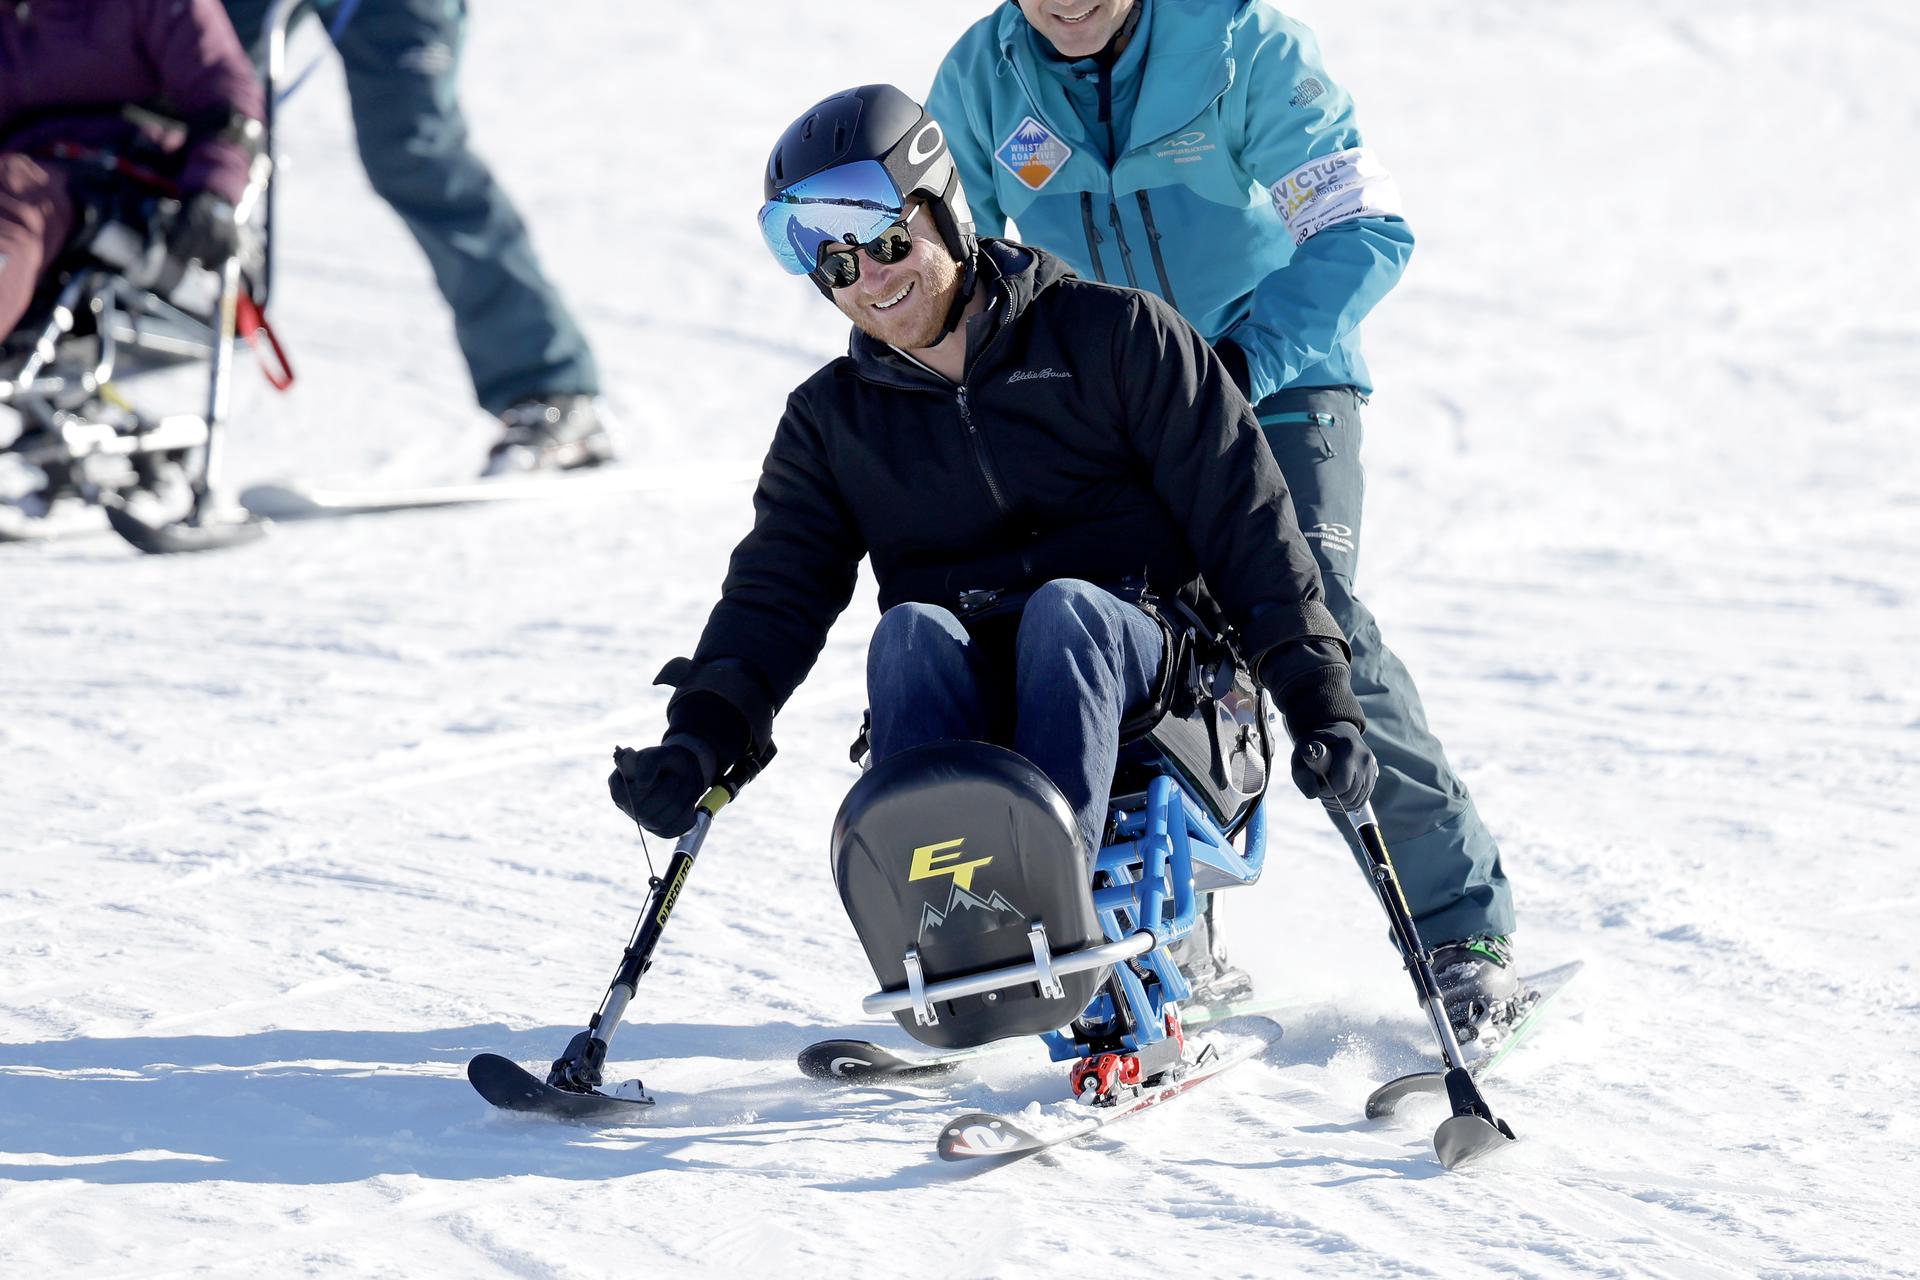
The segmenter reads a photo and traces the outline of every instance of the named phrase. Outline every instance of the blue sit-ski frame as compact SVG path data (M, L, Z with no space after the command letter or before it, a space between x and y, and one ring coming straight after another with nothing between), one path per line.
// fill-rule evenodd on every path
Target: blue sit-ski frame
M1114 808L1116 838L1099 852L1094 868L1094 905L1107 939L1115 942L1143 928L1152 930L1157 945L1137 962L1159 980L1149 986L1127 963L1112 970L1131 1018L1121 1019L1104 984L1075 1024L1108 1031L1131 1024L1119 1038L1120 1052L1132 1052L1167 1038L1165 1006L1191 996L1191 990L1171 957L1168 944L1191 933L1199 912L1194 874L1203 867L1213 872L1208 881L1224 880L1230 885L1250 884L1260 876L1265 856L1266 792L1257 800L1244 826L1245 852L1235 849L1216 821L1166 772L1152 777L1141 809ZM1071 1028L1042 1034L1054 1061L1082 1058L1095 1051L1090 1040L1077 1037ZM1113 1036L1102 1036L1101 1050L1111 1049Z

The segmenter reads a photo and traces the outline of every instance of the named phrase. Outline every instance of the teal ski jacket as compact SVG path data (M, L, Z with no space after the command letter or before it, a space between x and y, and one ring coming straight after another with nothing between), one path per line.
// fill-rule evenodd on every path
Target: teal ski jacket
M1359 134L1351 99L1325 72L1313 33L1261 0L1136 0L1143 10L1127 49L1112 67L1061 58L1009 0L969 29L944 59L927 107L943 127L979 234L1001 236L1012 219L1021 239L1059 255L1084 277L1156 291L1216 345L1227 339L1245 354L1249 398L1256 403L1285 387L1371 386L1357 332L1361 320L1397 281L1414 246L1393 179Z

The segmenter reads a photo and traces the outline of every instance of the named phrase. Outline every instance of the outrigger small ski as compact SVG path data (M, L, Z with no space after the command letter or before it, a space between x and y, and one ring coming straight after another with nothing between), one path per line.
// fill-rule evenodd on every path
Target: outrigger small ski
M655 1101L638 1080L623 1083L613 1094L602 1090L608 1048L642 977L651 966L653 954L715 816L762 770L774 754L770 743L764 752L741 762L706 793L698 806L693 827L678 840L664 876L651 877L649 895L617 972L598 1010L551 1066L544 1080L507 1058L492 1053L476 1055L468 1064L468 1080L485 1100L501 1109L573 1120L613 1120L638 1117Z
M1572 980L1584 966L1576 960L1525 979L1525 984L1533 997L1526 1011L1513 1025L1506 1036L1492 1051L1469 1064L1468 1071L1477 1081L1497 1068L1532 1034ZM1401 1104L1410 1098L1446 1094L1445 1072L1425 1071L1403 1076L1382 1085L1369 1096L1366 1105L1367 1118L1376 1119L1392 1115Z
M1456 1169L1518 1139L1510 1126L1496 1115L1481 1093L1466 1062L1450 1020L1432 966L1432 955L1421 940L1370 803L1357 810L1342 810L1365 853L1376 898L1387 915L1405 967L1431 1023L1445 1068L1432 1074L1448 1098L1452 1114L1435 1130L1435 1153L1446 1168ZM1326 762L1326 748L1309 740L1304 750L1305 762L1318 774Z

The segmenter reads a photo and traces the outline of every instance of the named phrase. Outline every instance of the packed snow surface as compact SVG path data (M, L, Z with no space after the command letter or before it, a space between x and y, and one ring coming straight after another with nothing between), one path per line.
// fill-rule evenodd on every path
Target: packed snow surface
M838 87L885 79L918 91L980 2L921 0L858 12L805 4L673 6L499 0L476 8L465 85L473 123L600 353L630 464L682 477L663 494L285 526L256 547L193 559L143 559L109 536L0 551L0 1275L292 1275L1259 1274L1854 1277L1916 1274L1916 809L1920 794L1920 255L1912 253L1920 18L1907 2L1413 0L1300 4L1403 187L1421 247L1366 332L1380 388L1366 416L1371 486L1362 587L1501 841L1519 900L1523 967L1588 961L1560 1016L1487 1087L1525 1140L1495 1164L1448 1175L1431 1155L1432 1110L1384 1124L1360 1117L1370 1084L1420 1065L1427 1037L1366 886L1312 805L1280 802L1269 876L1228 906L1233 943L1288 1005L1279 1048L1198 1093L1058 1155L968 1178L931 1158L944 1115L1052 1096L1061 1080L1035 1045L937 1087L831 1093L794 1077L793 1052L820 1034L904 1035L858 1012L872 979L829 882L827 827L846 786L873 598L863 592L780 725L781 759L717 825L614 1055L667 1101L650 1125L595 1131L492 1114L461 1079L477 1050L545 1062L595 1007L644 894L648 862L602 785L611 746L654 741L664 701L652 674L691 645L750 512L745 484L703 481L758 459L789 388L845 343L836 315L768 260L753 223L765 150L793 114ZM291 163L275 316L302 380L283 398L242 370L230 478L397 485L469 478L490 443L418 253L360 177L331 60L283 117Z

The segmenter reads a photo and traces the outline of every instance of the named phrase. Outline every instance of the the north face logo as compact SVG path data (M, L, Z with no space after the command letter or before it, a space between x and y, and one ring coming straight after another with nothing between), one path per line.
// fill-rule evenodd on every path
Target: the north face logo
M1308 77L1296 85L1294 94L1289 100L1290 105L1297 108L1311 103L1326 93L1326 87L1318 78Z

